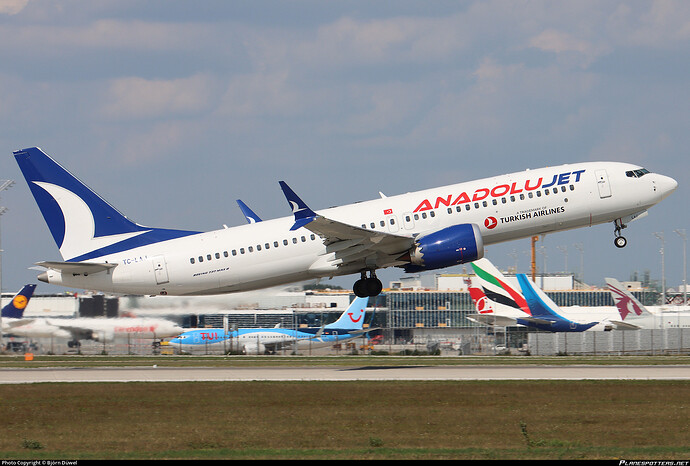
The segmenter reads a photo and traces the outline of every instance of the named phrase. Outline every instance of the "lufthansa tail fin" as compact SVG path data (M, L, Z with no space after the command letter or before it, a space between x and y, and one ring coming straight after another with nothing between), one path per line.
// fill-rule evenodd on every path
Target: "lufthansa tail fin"
M86 261L99 257L154 243L197 233L198 232L152 228L146 227L131 221L40 149L36 147L15 151L14 156L23 174L64 260L72 262L77 261Z
M367 297L355 297L355 298L345 311L343 312L338 320L325 326L326 329L338 329L355 330L363 328L364 318L369 298Z
M35 284L27 284L14 296L10 303L9 303L2 308L1 314L3 318L11 318L18 319L22 318L25 309L34 292L37 285Z

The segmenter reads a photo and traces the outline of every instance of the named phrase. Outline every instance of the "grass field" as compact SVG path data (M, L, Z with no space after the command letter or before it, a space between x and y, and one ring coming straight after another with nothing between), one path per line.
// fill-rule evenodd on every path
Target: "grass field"
M352 382L109 383L0 385L0 456L4 459L425 459L686 459L690 458L689 384L676 381L508 381L500 382Z

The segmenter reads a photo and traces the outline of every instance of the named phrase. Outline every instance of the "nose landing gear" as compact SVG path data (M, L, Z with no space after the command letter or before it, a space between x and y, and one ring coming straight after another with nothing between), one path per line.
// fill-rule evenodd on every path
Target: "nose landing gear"
M361 278L354 283L353 288L354 294L359 297L370 297L379 295L382 290L382 282L377 278L374 270L370 271L370 275L367 279L366 270L361 271Z
M628 227L624 223L623 225L622 219L616 219L614 222L615 227L614 232L615 237L614 240L614 245L619 248L624 248L627 244L627 239L621 235L621 230Z

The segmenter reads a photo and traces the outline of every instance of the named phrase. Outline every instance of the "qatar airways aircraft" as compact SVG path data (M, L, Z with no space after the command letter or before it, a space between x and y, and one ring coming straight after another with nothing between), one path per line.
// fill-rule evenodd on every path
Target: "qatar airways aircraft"
M132 222L37 147L14 151L14 155L64 260L37 263L48 269L37 278L51 284L115 293L162 295L203 295L246 291L312 279L359 273L362 277L352 286L356 296L375 296L383 289L375 270L393 266L412 272L439 269L473 261L484 256L484 245L609 222L614 224L615 245L622 248L626 242L620 231L676 189L677 181L632 164L613 162L588 162L541 168L398 195L313 212L284 181L279 182L294 216L257 221L232 228L203 232L148 227Z

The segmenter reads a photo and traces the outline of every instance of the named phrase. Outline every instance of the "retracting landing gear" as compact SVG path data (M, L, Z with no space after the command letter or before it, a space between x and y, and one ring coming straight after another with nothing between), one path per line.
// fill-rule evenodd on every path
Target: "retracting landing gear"
M616 219L614 222L615 227L614 232L615 237L614 239L614 243L616 247L621 248L625 247L627 244L627 239L621 235L621 230L628 227L624 223L623 225L622 219Z
M379 295L383 288L381 281L377 278L374 270L370 271L370 277L366 276L367 271L363 270L361 273L361 278L354 283L353 288L354 294L359 297L370 297Z

